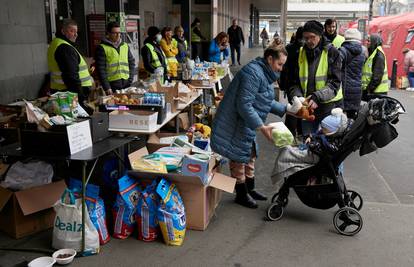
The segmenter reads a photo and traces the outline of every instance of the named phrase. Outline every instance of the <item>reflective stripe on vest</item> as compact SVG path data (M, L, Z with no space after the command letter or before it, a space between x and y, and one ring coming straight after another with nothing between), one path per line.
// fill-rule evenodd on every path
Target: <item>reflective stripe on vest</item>
M345 41L345 38L343 36L339 35L337 35L332 42L333 46L337 48L341 47L343 42Z
M65 44L69 45L74 48L77 53L78 53L80 57L80 61L78 66L79 70L78 72L79 78L81 82L81 86L85 87L92 86L93 80L89 72L88 67L85 61L82 56L75 47L68 42L60 38L56 38L52 40L49 46L47 55L48 59L48 66L51 78L51 83L50 88L56 90L65 90L70 89L65 84L62 78L62 73L55 59L55 53L57 49L60 45Z
M325 88L327 79L328 71L328 49L323 49L320 57L319 64L315 76L315 89L318 90ZM299 76L301 87L305 97L307 97L308 73L308 63L306 53L302 47L300 50L298 59L299 69ZM334 98L329 100L322 103L328 103L338 101L343 98L342 89L341 87Z
M149 43L146 43L145 45L149 50L151 54L151 61L150 63L154 69L161 67L162 67L161 63L158 57L158 54L157 54L153 45ZM164 58L166 58L165 53L164 53L161 48L161 52ZM168 72L169 68L167 63L166 66L167 64L166 69L167 67L166 71ZM161 82L163 85L164 81L163 78Z
M191 42L201 42L201 40L200 36L195 33L194 34L194 30L196 27L195 25L191 30Z
M375 56L378 52L379 50L382 54L383 53L385 61L384 68L384 73L381 80L381 83L375 88L374 93L381 93L388 92L389 88L388 80L387 63L385 54L381 46L378 46L375 50L368 58L365 63L363 67L362 80L361 78L362 84L362 90L367 90L367 87L371 80L372 74L372 68L373 60Z
M128 45L124 42L119 48L119 52L112 46L105 44L100 44L103 49L104 49L106 57L106 68L107 78L110 82L123 79L128 81L129 77L128 51Z

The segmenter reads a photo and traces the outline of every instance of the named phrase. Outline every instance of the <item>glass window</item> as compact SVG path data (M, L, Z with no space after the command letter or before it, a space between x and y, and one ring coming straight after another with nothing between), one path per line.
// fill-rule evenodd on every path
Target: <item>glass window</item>
M408 30L408 33L406 38L405 43L410 43L412 40L414 36L414 29L410 29L412 30Z

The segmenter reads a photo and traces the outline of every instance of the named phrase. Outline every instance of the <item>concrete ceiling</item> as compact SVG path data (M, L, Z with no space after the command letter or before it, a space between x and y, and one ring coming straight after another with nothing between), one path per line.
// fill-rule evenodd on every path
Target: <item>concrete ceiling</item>
M260 12L273 13L280 13L281 11L281 4L282 0L254 0L253 3L258 9Z

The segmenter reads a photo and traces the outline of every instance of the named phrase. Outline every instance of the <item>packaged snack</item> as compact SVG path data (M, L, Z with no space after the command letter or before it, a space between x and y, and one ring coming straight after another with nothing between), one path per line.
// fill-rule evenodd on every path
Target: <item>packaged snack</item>
M99 197L99 186L94 185L89 183L86 188L86 203L89 216L93 224L98 231L99 237L100 245L106 244L110 239L106 222L106 214L103 199ZM80 198L81 194L82 186L82 182L79 180L71 178L69 182L69 189L75 192L75 196Z
M115 203L113 209L114 227L114 231L113 236L116 238L125 239L132 233L135 226L135 209L141 196L141 192L139 188L138 183L131 178L126 175L118 180L119 188L119 192Z
M142 191L142 195L139 199L135 215L138 228L138 239L145 241L153 241L157 239L158 233L157 209L159 204L159 197L156 192L157 185L157 181L155 180Z
M159 155L150 154L150 155L145 156L133 161L131 165L132 165L132 169L138 171L150 172L161 173L167 173L167 169L166 164L161 158Z
M161 179L157 187L156 192L161 198L157 213L158 220L163 237L164 241L167 245L174 245L178 246L182 245L185 236L186 226L186 217L183 202L179 193L175 185L164 179Z
M58 115L64 115L68 117L75 118L77 117L77 113L78 97L77 93L69 92L58 92L52 95L52 98L56 100L58 108Z

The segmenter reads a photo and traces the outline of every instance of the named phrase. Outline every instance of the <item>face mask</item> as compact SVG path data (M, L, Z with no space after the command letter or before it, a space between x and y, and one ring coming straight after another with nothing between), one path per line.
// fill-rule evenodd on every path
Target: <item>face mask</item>
M162 37L162 35L161 34L157 34L156 37L156 42L159 43L161 41Z

